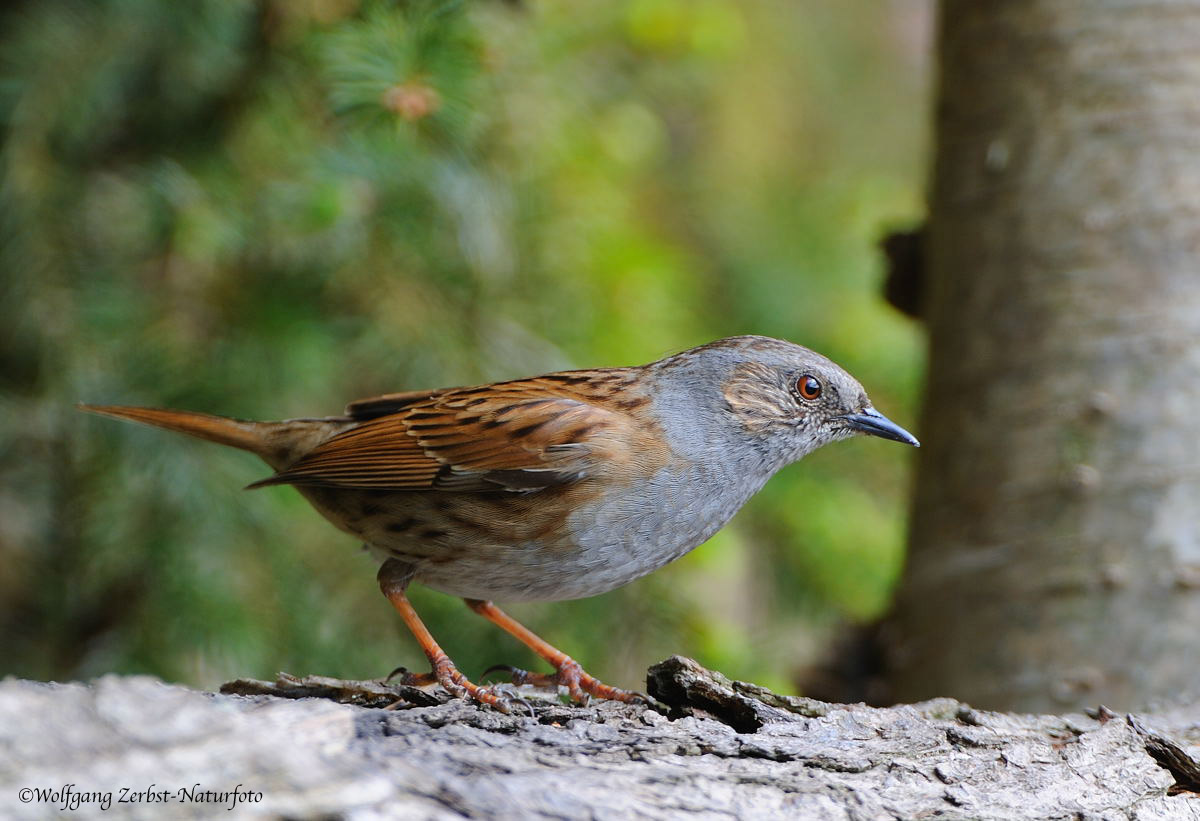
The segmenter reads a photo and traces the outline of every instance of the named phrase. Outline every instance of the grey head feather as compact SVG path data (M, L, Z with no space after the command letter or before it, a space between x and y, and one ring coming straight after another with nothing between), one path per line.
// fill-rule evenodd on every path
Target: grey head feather
M768 475L824 445L858 432L841 417L871 410L871 403L861 384L831 359L800 345L759 335L726 338L670 357L648 366L659 386L667 437L673 448L694 458L712 458L718 454L739 471ZM818 381L819 397L806 400L798 388L799 381L811 377Z

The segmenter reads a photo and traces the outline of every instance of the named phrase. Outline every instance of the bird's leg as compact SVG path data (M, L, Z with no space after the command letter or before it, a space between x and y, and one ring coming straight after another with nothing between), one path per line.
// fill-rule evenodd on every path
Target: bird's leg
M539 674L504 665L491 668L488 672L495 670L504 670L511 674L513 683L540 686L564 686L573 701L586 704L589 694L600 698L628 702L649 701L644 695L606 685L586 672L575 660L551 645L501 610L490 601L474 599L464 599L468 607L504 630L530 648L557 671L553 674Z
M511 712L510 699L500 696L490 688L478 686L467 679L457 668L437 643L408 600L405 590L412 576L410 566L395 559L388 559L379 569L378 578L381 590L399 613L407 626L417 640L432 666L432 672L424 674L402 673L401 683L420 686L436 682L456 697L468 697L477 702L491 706L505 713Z

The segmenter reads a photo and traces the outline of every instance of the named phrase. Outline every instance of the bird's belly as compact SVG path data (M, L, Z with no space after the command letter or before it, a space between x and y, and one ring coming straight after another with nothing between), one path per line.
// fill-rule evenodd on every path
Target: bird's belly
M655 530L647 520L658 517L632 515L617 523L592 523L570 534L554 539L545 538L513 544L477 543L450 561L429 560L416 566L415 579L431 588L457 596L505 601L548 601L580 598L604 593L629 583L678 558L704 541L710 534L702 531L681 529Z
M476 545L474 550L447 564L428 563L419 567L415 578L434 589L460 596L511 601L564 600L601 594L629 583L665 565L700 545L724 525L758 487L740 493L701 482L687 483L665 475L638 485L575 508L559 532L517 543Z
M527 601L553 601L597 595L624 585L655 569L659 565L620 554L614 551L584 552L577 550L565 551L539 542L522 545L501 545L487 546L471 555L456 560L453 565L428 563L418 566L414 579L425 585L442 592L467 598L492 599L504 602Z
M480 494L337 491L338 500L313 498L324 494L304 493L331 520L329 506L357 515L340 516L339 526L361 536L379 555L399 559L412 565L415 580L441 592L463 597L507 601L548 601L587 597L618 588L677 559L716 533L758 487L732 489L701 481L687 481L666 472L620 489L588 487L586 483L529 494Z

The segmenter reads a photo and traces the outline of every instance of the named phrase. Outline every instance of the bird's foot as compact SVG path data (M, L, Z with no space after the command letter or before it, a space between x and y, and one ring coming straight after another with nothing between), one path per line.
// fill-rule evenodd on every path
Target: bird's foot
M397 678L401 684L422 687L439 684L449 693L457 698L465 698L481 705L485 705L506 714L512 714L517 707L523 708L532 714L532 709L529 704L514 693L506 692L506 685L490 686L481 686L474 683L461 673L449 658L444 655L433 660L433 671L424 673L413 673L402 667L396 669L387 677L388 681Z
M650 703L649 698L643 694L609 686L584 671L579 663L568 657L558 665L556 672L550 674L533 672L508 665L495 665L484 672L483 678L493 672L502 671L509 675L512 684L552 688L564 687L572 702L585 706L592 696L603 699L614 700L631 703Z

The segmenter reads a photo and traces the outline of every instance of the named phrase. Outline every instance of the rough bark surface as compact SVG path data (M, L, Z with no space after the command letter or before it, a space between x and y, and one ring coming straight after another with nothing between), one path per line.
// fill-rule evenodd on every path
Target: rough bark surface
M1200 366L1200 5L1196 0L1020 0L998 3L943 0L936 165L928 236L924 315L929 325L931 359L908 569L886 643L894 698L911 701L945 692L987 708L1055 712L1099 701L1126 710L1195 696L1200 685Z
M278 683L236 682L225 689L292 696L209 694L143 677L105 677L87 685L5 680L0 686L0 816L17 819L55 817L62 800L20 800L23 788L113 794L109 810L90 800L64 817L228 817L226 801L179 802L174 791L194 785L218 795L240 785L262 799L238 804L232 816L386 818L577 818L1032 819L1199 819L1200 796L1192 791L1199 780L1200 705L1159 715L1034 716L987 713L948 699L890 708L838 705L778 695L754 685L729 681L686 659L672 658L650 670L649 691L663 703L656 708L609 703L577 708L530 697L530 715L504 715L430 693L388 711L328 699L394 701L386 687L372 683L366 696L352 683L284 677ZM171 792L170 800L119 804L121 788Z

